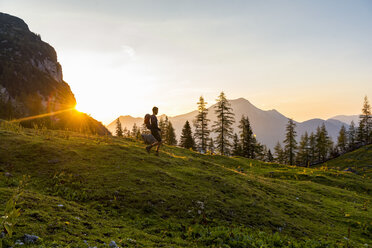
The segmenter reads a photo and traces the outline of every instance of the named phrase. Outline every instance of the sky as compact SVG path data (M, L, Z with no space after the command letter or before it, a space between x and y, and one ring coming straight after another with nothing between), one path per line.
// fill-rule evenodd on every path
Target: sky
M200 1L148 0L125 1L121 0L42 1L38 0L0 0L0 11L19 17L27 23L31 31L41 35L42 40L52 45L55 49L62 67L64 80L69 84L77 100L77 109L90 115L107 125L120 115L144 116L155 106L159 106L159 114L176 115L195 110L199 97L203 95L209 106L213 104L220 92L224 91L228 99L245 98L259 108L266 110L275 109L290 118L300 121L316 118L326 119L336 115L360 114L365 94L372 100L372 1L319 0L301 1L269 0L265 1L207 0Z

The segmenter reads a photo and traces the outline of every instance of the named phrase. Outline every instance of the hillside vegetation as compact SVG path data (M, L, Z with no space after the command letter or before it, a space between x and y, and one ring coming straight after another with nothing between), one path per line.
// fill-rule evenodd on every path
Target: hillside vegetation
M360 148L351 152L344 154L339 157L329 161L323 165L333 169L344 170L359 174L360 175L366 177L366 176L370 178L372 175L372 145L368 145Z
M26 129L3 122L0 129L0 216L6 203L16 189L23 175L29 175L30 179L18 204L21 214L14 229L13 237L1 240L4 247L12 245L25 234L33 234L41 237L35 245L43 247L107 247L112 240L120 247L366 247L372 244L372 216L371 195L372 183L370 177L334 169L324 166L320 168L300 168L240 158L201 154L180 148L164 146L158 158L153 154L147 154L142 143L134 140L108 136L91 136L72 132L30 129ZM343 157L327 164L344 164ZM361 151L371 160L370 146L367 152Z

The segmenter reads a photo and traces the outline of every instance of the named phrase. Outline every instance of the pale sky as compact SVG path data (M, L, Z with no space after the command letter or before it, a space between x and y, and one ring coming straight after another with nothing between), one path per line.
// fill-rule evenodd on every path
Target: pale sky
M159 114L176 115L195 110L199 96L203 95L209 105L213 104L219 93L223 90L229 99L243 97L263 110L275 109L298 122L317 117L326 119L339 114L349 115L360 113L365 95L372 99L372 1L349 0L287 1L274 0L270 1L199 0L193 1L158 0L136 1L111 0L101 1L93 0L85 1L0 0L0 11L22 18L33 32L41 35L42 40L52 45L55 49L63 69L64 80L69 84L76 97L78 109L91 115L106 125L120 115L144 116L155 105L159 107Z

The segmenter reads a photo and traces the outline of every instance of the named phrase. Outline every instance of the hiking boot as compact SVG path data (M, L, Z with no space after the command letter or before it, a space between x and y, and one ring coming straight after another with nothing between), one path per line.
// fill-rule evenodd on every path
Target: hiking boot
M150 153L150 151L152 147L151 146L147 146L146 149L147 153Z
M159 151L156 151L155 154L157 156L159 156Z

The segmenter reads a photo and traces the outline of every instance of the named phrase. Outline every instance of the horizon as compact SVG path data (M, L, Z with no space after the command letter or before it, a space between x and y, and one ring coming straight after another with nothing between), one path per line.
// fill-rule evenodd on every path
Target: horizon
M209 105L213 105L220 91L224 91L228 99L245 98L262 110L274 109L287 117L300 122L315 118L326 119L339 115L355 115L360 113L365 94L370 98L372 91L372 55L370 47L372 36L369 24L372 20L372 4L368 1L336 1L291 2L287 1L274 2L236 1L227 3L222 1L186 2L159 1L155 3L148 1L129 2L125 1L108 1L104 3L83 1L76 3L72 1L45 1L5 0L0 3L0 11L22 18L32 31L41 35L42 40L54 47L63 71L64 80L69 84L77 100L77 109L88 114L107 125L121 115L141 116L150 111L154 105L158 106L162 115L175 116L193 111L201 94Z
M350 116L359 115L361 114L345 115L334 115L324 119L316 117L308 119L301 121L299 121L293 118L286 116L282 113L276 109L265 109L267 110L262 109L260 110L267 111L276 111L283 115L289 119L293 119L296 122L300 123L305 122L309 120L316 119L320 119L325 121L334 117L345 116ZM144 113L143 116L138 116L129 115L125 114L117 116L116 118L110 121L107 123L103 123L106 127L114 123L117 119L117 118L124 117L141 118L143 119L145 117L142 117L147 113ZM178 117L176 116L187 114L197 110L198 109L192 109L194 110L186 111L186 112L175 115L168 115L165 113L158 112L160 113L156 116L162 116L164 115L171 118ZM233 101L241 99L245 100L252 104L253 106L258 107L253 103L251 102L247 99L243 97L238 97L240 98L232 99L226 99L229 101ZM211 104L209 104L208 103L207 108L211 108L215 103ZM148 111L149 113L152 111Z

